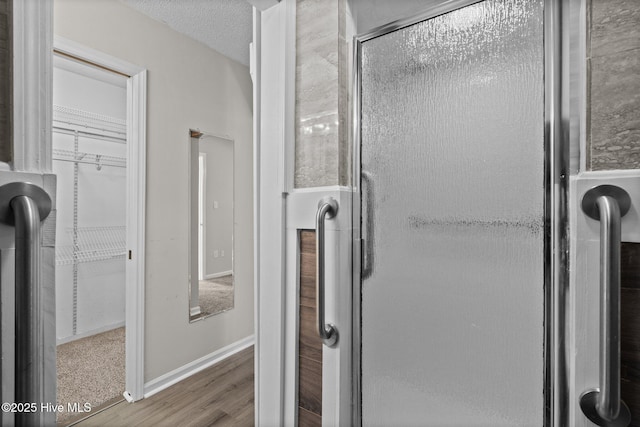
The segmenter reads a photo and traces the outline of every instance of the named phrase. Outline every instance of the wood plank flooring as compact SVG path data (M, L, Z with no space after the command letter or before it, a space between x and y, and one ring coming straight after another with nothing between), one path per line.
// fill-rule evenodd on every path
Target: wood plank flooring
M254 426L254 350L252 346L192 376L146 399L133 403L122 402L74 425L82 427L92 427L171 426L197 427L204 426L232 426L237 427Z

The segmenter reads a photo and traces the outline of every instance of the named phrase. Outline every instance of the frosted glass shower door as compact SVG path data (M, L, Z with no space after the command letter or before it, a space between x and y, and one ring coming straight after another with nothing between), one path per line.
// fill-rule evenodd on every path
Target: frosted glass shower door
M489 0L461 8L400 28L363 37L359 40L360 139L362 227L364 253L361 286L361 380L363 426L543 426L545 409L544 374L545 192L543 0Z

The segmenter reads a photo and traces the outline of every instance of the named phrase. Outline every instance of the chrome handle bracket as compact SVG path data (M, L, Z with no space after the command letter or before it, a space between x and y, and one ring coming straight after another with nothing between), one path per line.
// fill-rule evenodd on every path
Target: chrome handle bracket
M600 328L599 336L600 348L599 360L600 368L599 378L600 388L587 390L580 396L580 407L587 418L597 425L604 427L627 427L631 420L630 412L626 404L620 399L620 263L621 219L630 209L631 201L627 192L622 188L610 185L600 185L586 192L582 200L582 210L588 217L600 221Z
M600 220L600 209L598 206L598 199L602 197L611 197L617 202L619 209L621 218L624 217L629 210L631 205L631 200L629 194L623 189L619 187L611 185L599 185L587 191L583 197L581 206L584 213L589 217L596 220Z
M330 347L337 345L339 335L337 327L332 324L325 324L325 219L336 217L338 210L338 202L334 199L330 197L325 197L319 201L316 219L316 253L317 257L316 270L316 317L317 331L324 344Z
M630 411L627 406L623 401L620 401L620 407L618 416L612 420L607 420L600 415L598 403L601 394L599 389L592 389L584 392L580 397L580 406L584 414L590 421L599 426L604 427L627 427L630 425L631 419Z
M41 188L34 184L26 182L13 182L0 186L0 223L13 226L15 223L15 215L11 203L13 199L19 196L26 196L34 201L38 209L39 217L40 221L46 219L51 210L52 204L49 195Z

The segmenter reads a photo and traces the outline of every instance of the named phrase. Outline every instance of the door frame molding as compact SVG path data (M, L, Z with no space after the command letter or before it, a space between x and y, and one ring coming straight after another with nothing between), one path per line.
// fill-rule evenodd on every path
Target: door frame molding
M293 129L295 99L294 82L286 78L295 68L295 14L290 13L296 0L284 0L260 12L254 7L254 26L252 66L254 83L254 267L255 304L254 313L256 338L255 347L255 426L287 425L285 418L285 385L288 381L285 377L285 313L286 307L285 292L286 208L288 166L285 157L293 145L293 141L289 139ZM270 83L262 85L263 80ZM286 49L293 45L294 49Z
M11 10L10 37L12 62L10 67L11 107L10 115L12 158L9 163L0 162L0 178L1 182L30 181L40 184L51 195L55 207L56 195L55 178L51 173L51 138L52 92L51 78L52 62L51 54L53 19L53 1L36 1L8 0ZM49 309L42 313L44 319L43 334L44 358L42 362L44 375L41 394L42 402L54 401L56 393L55 328L55 314ZM44 303L55 303L49 298L55 294L54 283L55 254L53 248L55 232L50 233L43 227L45 239L43 246L40 270ZM13 264L13 249L2 250L2 264L9 263L2 271L2 279L12 283L14 279ZM12 343L14 331L13 319L2 323L3 342L6 338ZM3 396L6 401L13 396L13 377L3 381ZM2 371L12 377L13 373L6 372L8 367L13 368L13 358L11 350L5 359L3 354ZM41 412L40 423L55 423L55 414ZM9 423L13 422L13 414L1 414L0 419ZM12 286L3 287L3 295L5 290L12 296ZM51 215L44 223L55 223ZM3 311L10 315L11 309Z
M58 36L54 36L53 46L54 50L68 56L127 75L127 128L126 227L126 306L125 311L126 337L125 341L126 353L125 359L126 375L124 396L128 400L134 401L142 399L144 394L144 312L145 266L145 222L146 200L146 128L147 70L143 68Z
M569 187L570 153L569 128L571 120L569 107L570 91L569 59L570 15L569 2L542 0L544 4L544 87L545 95L544 142L545 146L544 249L545 266L544 271L544 427L558 427L568 425L569 415L569 378L568 315L569 311L567 290L569 285L568 257L569 249ZM485 0L450 0L429 8L411 17L394 21L353 37L353 47L352 147L353 151L352 176L354 189L352 205L353 209L353 291L352 324L353 374L352 389L353 425L362 425L361 354L361 280L362 241L360 232L361 210L360 168L361 78L361 51L363 42Z
M12 0L12 47L13 51L12 76L13 130L12 134L13 144L13 158L10 166L3 164L1 169L10 169L15 171L44 172L51 172L51 143L52 89L51 79L52 61L51 54L53 26L53 1L30 1Z

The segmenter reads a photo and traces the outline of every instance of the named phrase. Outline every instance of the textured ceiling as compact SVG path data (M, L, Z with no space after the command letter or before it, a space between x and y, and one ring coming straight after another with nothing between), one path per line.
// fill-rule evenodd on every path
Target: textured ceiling
M166 24L172 29L201 42L224 55L249 67L249 44L252 38L252 6L245 0L122 0L126 4L151 17Z

